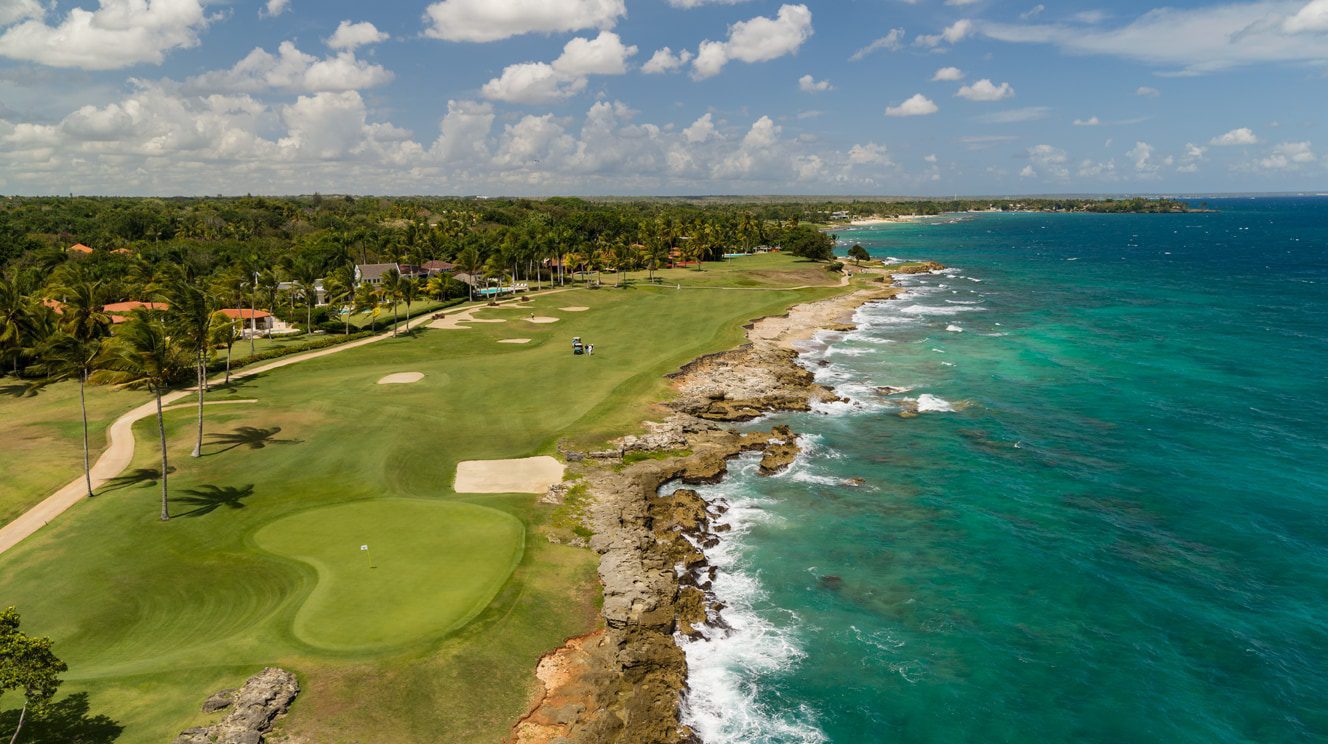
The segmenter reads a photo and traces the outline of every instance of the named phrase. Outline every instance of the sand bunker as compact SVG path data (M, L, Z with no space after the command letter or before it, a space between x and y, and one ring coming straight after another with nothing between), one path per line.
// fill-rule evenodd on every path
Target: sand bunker
M563 307L559 309L566 312L582 312L587 311L591 308L583 306L575 306L571 307Z
M544 494L549 486L562 481L564 473L564 465L552 457L542 456L532 458L505 460L465 461L458 464L454 488L457 493L529 493Z
M512 338L510 339L502 339L497 342L505 344L527 344L531 342L531 339L527 338Z
M528 322L539 324L547 324L559 322L559 318L543 316L537 316L526 318Z
M469 318L466 322L481 323L502 323L509 322L505 319L480 318Z
M411 384L419 381L424 378L424 373L414 372L407 372L403 373L398 373L390 374L378 380L377 384L381 385L392 384Z

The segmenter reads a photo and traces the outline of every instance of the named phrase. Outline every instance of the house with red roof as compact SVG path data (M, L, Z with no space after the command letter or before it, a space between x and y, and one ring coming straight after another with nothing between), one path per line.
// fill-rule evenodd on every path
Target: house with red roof
M161 302L126 301L108 304L103 307L103 312L110 316L113 323L117 324L125 322L129 319L130 314L137 310L164 311L169 310L169 304Z
M68 251L81 254L90 254L94 252L92 248L81 243L76 243L68 248Z

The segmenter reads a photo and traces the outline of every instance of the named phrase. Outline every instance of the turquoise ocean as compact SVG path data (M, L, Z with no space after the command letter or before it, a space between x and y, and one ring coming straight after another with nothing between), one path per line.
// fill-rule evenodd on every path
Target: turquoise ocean
M858 241L876 257L940 260L949 270L907 278L904 297L863 307L854 332L820 335L802 361L849 401L772 419L802 432L805 453L788 473L761 479L751 458L735 461L725 483L701 489L707 498L727 501L732 532L707 554L720 571L714 586L726 625L685 646L692 671L685 715L707 744L797 742L1328 742L1328 198L1209 199L1214 212L1169 215L961 214L840 233L841 248Z

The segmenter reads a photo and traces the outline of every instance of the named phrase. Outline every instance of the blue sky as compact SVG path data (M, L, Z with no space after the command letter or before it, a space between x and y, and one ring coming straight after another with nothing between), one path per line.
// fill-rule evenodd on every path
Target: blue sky
M1259 0L1231 4L958 0L418 0L372 3L314 0L0 0L0 193L256 194L260 193L623 194L777 193L931 195L1013 193L1328 190L1328 0Z

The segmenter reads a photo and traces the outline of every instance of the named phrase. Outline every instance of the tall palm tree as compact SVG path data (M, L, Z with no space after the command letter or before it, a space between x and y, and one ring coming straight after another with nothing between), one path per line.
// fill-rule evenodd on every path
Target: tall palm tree
M90 456L88 422L85 391L88 378L94 370L103 346L103 340L110 335L111 318L102 310L106 294L103 285L96 281L81 281L71 286L58 288L64 299L59 324L61 330L43 345L41 354L48 376L55 378L77 377L79 381L83 434L84 465L88 496L93 496L90 474Z
M334 307L342 306L345 326L345 333L349 335L350 304L353 304L355 291L354 276L354 268L350 265L343 265L333 270L324 282L325 297L328 304Z
M473 246L469 246L462 252L458 258L458 263L464 271L472 278L468 283L469 291L469 300L474 301L474 283L485 265L477 249Z
M294 285L294 292L299 295L306 307L306 333L312 333L312 310L317 301L317 283L320 277L318 269L311 261L299 261L294 266L291 273Z
M385 271L381 281L382 299L386 302L391 304L393 315L393 336L397 336L397 304L402 294L402 288L404 280L396 266Z
M90 459L89 430L85 390L90 376L96 368L103 349L103 337L79 338L70 333L62 331L53 336L41 347L40 354L45 373L52 380L77 378L79 385L83 438L83 459L87 496L91 498L94 494L90 474Z
M161 452L161 521L170 520L167 479L169 467L161 397L191 364L192 348L184 348L172 336L165 322L159 315L138 309L122 324L108 346L98 376L123 385L146 387L155 397Z
M0 354L8 358L12 365L12 372L17 374L20 355L28 335L31 319L30 299L25 295L21 282L17 276L10 274L0 277Z
M371 331L376 331L376 312L379 307L379 294L373 285L366 283L361 285L355 290L351 310L355 313L370 313Z
M410 278L402 278L400 285L400 294L402 299L406 304L406 317L405 330L409 332L409 325L411 317L411 306L414 301L419 299L420 289L417 280Z
M197 282L181 275L171 283L166 292L170 305L168 316L172 326L173 335L193 354L197 385L197 441L191 456L200 458L203 439L204 418L203 414L204 396L207 385L207 359L212 349L214 313L218 308L214 297Z
M231 375L232 348L235 342L241 336L242 320L233 319L220 311L216 311L213 315L211 326L210 341L211 346L225 346L226 352L225 384L229 384Z

